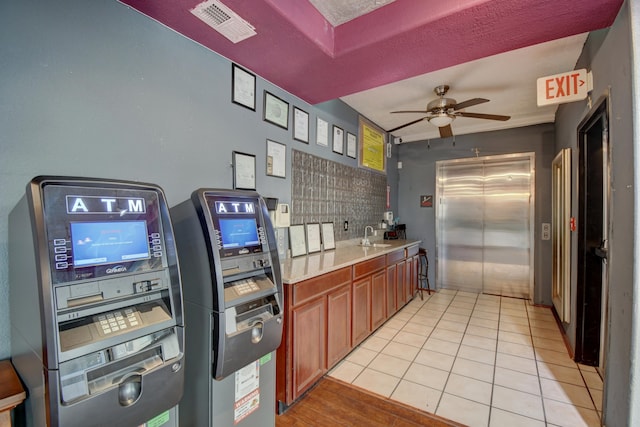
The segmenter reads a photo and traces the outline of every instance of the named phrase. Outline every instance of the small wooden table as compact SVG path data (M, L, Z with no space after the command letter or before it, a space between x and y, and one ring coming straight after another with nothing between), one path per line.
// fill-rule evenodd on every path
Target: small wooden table
M0 427L11 427L11 410L23 402L26 398L26 394L18 377L10 361L8 360L0 361Z

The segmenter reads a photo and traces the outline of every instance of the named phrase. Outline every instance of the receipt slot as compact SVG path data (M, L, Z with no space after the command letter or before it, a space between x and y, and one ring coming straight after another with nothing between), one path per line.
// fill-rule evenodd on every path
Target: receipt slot
M177 246L180 254L184 293L186 324L186 363L185 396L180 406L180 424L186 426L208 426L223 427L240 424L247 426L275 426L275 351L280 344L282 335L282 287L276 241L265 202L256 192L207 189L199 189L192 193L191 198L171 209Z
M26 423L35 426L102 426L177 425L177 405L182 396L184 379L183 359L184 345L181 285L169 211L162 190L156 185L85 178L37 177L28 184L26 192L9 216L9 247L12 362L29 392L25 408Z

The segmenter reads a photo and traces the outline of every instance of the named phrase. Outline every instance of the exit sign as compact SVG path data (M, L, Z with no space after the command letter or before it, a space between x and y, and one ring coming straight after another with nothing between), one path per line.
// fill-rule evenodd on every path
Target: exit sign
M591 74L585 69L581 69L559 74L538 78L537 81L537 105L541 106L564 103L582 100L586 98L588 93L592 89Z

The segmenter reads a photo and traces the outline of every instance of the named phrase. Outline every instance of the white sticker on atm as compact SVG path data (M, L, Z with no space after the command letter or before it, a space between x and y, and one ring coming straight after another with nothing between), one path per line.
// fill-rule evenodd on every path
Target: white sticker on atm
M236 424L259 408L260 397L259 388L260 364L260 360L253 362L241 369L235 372L235 391L234 414L234 424Z

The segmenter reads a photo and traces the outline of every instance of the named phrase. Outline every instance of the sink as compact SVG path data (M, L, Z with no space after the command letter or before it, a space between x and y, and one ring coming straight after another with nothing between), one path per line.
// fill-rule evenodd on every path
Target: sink
M377 243L373 243L369 244L364 244L366 245L360 244L360 246L365 247L382 248L392 246L391 244Z

